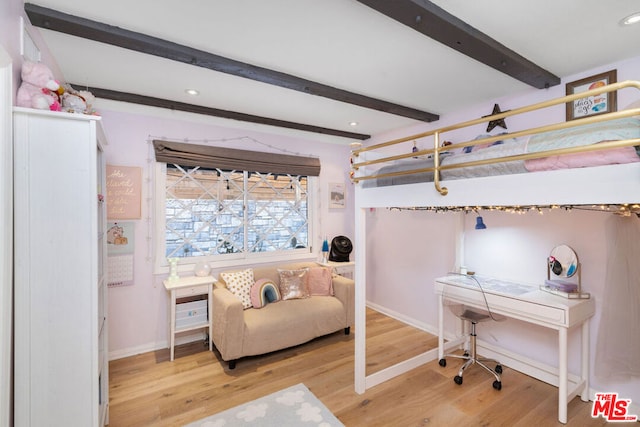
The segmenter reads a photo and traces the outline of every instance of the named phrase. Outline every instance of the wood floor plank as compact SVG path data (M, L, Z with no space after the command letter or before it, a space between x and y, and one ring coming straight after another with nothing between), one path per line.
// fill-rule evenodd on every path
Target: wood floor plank
M296 347L262 356L240 359L235 370L229 370L216 351L210 353L200 342L176 347L176 359L171 363L168 348L110 362L110 427L180 426L302 382L347 426L503 426L559 426L557 419L557 389L504 366L502 391L492 389L493 376L476 366L465 372L462 386L452 381L463 361L449 359L446 367L440 367L437 361L432 361L405 374L374 387L359 396L354 390L354 338L356 331L348 336L338 332ZM373 311L367 310L367 370L369 374L436 347L438 338ZM591 405L574 398L569 405L569 426L600 426L606 424L603 420L590 418Z

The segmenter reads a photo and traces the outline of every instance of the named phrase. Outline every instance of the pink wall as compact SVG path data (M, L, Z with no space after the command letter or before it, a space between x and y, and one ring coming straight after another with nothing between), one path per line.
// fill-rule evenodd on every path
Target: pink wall
M607 258L604 225L610 214L579 211L556 211L539 214L516 215L494 212L482 213L488 229L480 231L474 229L475 215L465 215L464 257L466 266L480 274L540 284L546 276L546 257L555 245L565 243L575 248L583 265L582 281L584 289L596 298L596 313L591 322L591 388L600 391L615 391L640 404L640 378L634 378L624 381L605 381L594 377L598 367L594 365L598 326L601 315L600 302L609 285L605 281L605 262ZM454 266L456 213L439 214L424 212L391 212L378 208L375 212L367 212L368 259L367 264L367 300L389 312L433 332L437 326L437 307L433 287L433 279L448 272ZM423 125L378 136L370 142L375 143L467 120L489 114L495 101L503 111L564 95L564 82L617 68L618 81L640 79L640 57L567 77L562 85L546 90L532 90L517 96L497 100L444 116L436 125ZM502 323L482 324L478 335L487 342L551 365L557 365L557 334L515 320ZM529 125L551 120L564 121L564 106L556 106L551 112L532 115L525 120L506 118L508 130L517 130ZM619 95L618 105L620 110L640 98L638 92L625 91ZM486 125L479 125L459 138L472 138L485 131ZM572 372L578 372L578 360L574 352L569 359ZM578 337L572 336L571 341L575 348ZM498 127L493 133L505 131Z
M148 141L154 138L188 139L194 142L206 140L210 141L248 136L261 143L244 140L215 144L250 150L280 152L286 149L288 154L319 156L321 160L321 172L317 192L320 202L320 230L315 230L316 248L322 236L344 235L353 237L353 204L352 187L348 180L348 145L340 144L320 143L316 141L264 133L239 130L204 124L202 118L189 122L183 118L191 116L178 114L170 119L135 114L101 110L105 130L109 143L105 150L108 164L123 166L137 166L143 168L142 209L142 220L134 221L136 229L135 236L134 285L109 288L109 311L110 341L109 350L112 357L120 357L166 346L168 330L167 311L167 294L161 282L166 276L153 274L153 250L152 229L146 218L153 218L153 213L146 202L148 197L154 198L146 179L152 177L154 160ZM347 184L346 207L342 209L328 209L328 185L334 182L343 182Z

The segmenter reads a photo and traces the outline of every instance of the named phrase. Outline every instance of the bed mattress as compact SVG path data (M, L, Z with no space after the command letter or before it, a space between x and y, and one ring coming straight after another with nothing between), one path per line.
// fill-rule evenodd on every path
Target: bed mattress
M510 161L478 166L471 166L448 170L447 166L480 160L502 158L519 154L540 152L559 148L585 146L607 141L640 138L640 119L633 117L549 132L518 139L507 139L495 142L488 146L467 147L462 151L441 153L440 164L444 168L439 175L442 181L458 179L500 175L507 175L549 170L640 162L640 147L625 147L574 154L550 156L537 159ZM363 187L376 187L433 181L433 172L421 172L389 177L382 177L363 181ZM434 167L433 157L420 157L401 160L380 168L377 172L367 174L374 175L408 171ZM479 138L488 136L480 134Z

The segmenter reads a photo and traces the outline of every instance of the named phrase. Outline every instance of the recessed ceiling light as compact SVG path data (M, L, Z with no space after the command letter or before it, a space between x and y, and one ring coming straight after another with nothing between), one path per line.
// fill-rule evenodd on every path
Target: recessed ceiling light
M634 24L640 22L640 11L636 13L632 14L624 18L620 21L620 25L625 26Z
M358 122L354 121L352 121L348 124L353 127L354 127L358 125Z
M190 95L192 96L196 96L200 93L197 90L193 89L186 89L185 92Z

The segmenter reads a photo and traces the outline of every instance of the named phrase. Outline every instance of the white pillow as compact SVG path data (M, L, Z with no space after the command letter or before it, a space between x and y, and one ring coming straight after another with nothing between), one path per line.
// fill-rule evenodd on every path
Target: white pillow
M250 295L251 288L254 283L254 278L253 269L249 268L248 269L231 272L225 272L220 274L223 280L225 281L227 289L235 295L242 303L244 309L251 308L252 306Z

